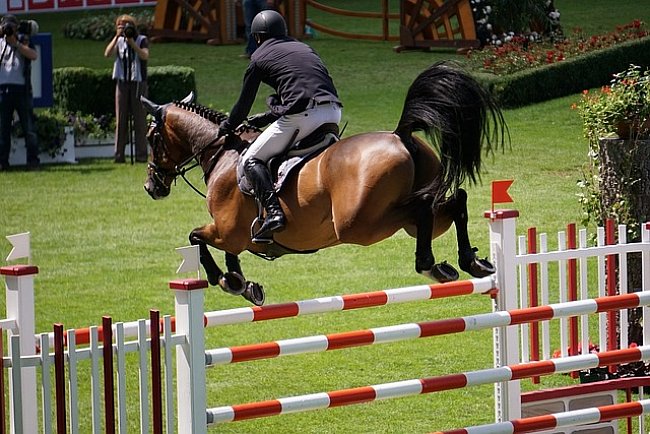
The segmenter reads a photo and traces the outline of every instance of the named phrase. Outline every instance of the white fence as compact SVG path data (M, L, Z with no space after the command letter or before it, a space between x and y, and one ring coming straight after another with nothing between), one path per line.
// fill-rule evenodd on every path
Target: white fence
M572 370L598 366L603 362L588 353L589 342L599 342L604 354L627 346L625 309L643 305L644 336L650 329L646 326L649 295L627 296L627 255L640 251L643 266L642 291L650 290L650 225L642 225L642 242L626 243L625 227L618 227L618 243L606 242L605 232L599 229L597 246L587 247L587 232L580 231L577 246L564 233L558 234L558 249L549 252L545 236L541 235L539 253L528 253L532 244L516 235L516 211L501 211L489 215L491 257L497 267L497 274L488 278L310 300L260 307L204 312L204 291L208 284L205 280L189 279L170 281L170 288L175 291L175 318L152 312L150 319L114 324L106 317L101 326L65 331L57 324L53 333L34 334L34 278L39 269L31 265L9 265L0 269L6 280L7 319L0 321L0 327L7 331L8 353L1 361L8 371L9 385L1 395L9 400L11 432L65 432L88 432L90 428L79 425L79 377L90 376L92 432L127 432L127 396L137 393L127 389L127 354L135 353L138 376L139 432L205 433L209 424L328 407L334 395L341 405L443 390L437 383L450 383L446 378L419 379L363 388L362 397L323 393L275 400L270 408L256 407L254 403L212 408L207 401L205 367L262 358L265 348L269 356L288 355L452 333L494 326L495 369L467 374L475 380L495 382L495 409L497 422L521 418L520 376L504 377L505 366L536 366L534 361L549 358L552 335L547 328L549 318L561 318L561 357L553 362ZM314 314L474 293L493 293L495 313L438 322L400 325L340 334L308 337L255 345L254 350L245 346L205 349L204 327ZM534 280L542 287L540 307L530 307L528 290ZM588 313L598 312L600 337L589 337ZM529 344L531 331L541 319L542 351ZM640 352L623 350L624 359L613 357L606 360L641 360L649 353L642 347ZM589 284L596 282L598 300L592 300ZM605 338L619 328L620 342ZM605 313L610 309L622 310L620 315ZM533 369L531 377L547 374ZM80 374L80 367L88 365L87 374ZM611 272L615 260L619 273ZM589 273L595 270L597 277L591 280ZM578 313L577 321L567 318ZM612 298L612 291L621 294ZM557 276L555 283L549 276Z

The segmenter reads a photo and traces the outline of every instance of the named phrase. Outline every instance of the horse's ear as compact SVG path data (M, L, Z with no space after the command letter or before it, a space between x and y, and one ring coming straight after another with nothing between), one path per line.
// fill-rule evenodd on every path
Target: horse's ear
M194 102L195 96L194 92L192 91L182 100L181 101L182 103L189 104L193 102Z
M163 107L155 103L148 99L144 96L140 96L140 100L145 109L157 119L161 119L162 117L163 111Z

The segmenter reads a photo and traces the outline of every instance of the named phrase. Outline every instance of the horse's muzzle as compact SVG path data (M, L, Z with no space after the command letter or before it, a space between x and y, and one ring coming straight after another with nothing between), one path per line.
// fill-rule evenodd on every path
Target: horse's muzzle
M156 182L152 177L148 177L144 185L145 191L149 194L151 198L155 200L162 199L170 195L170 187L160 183Z

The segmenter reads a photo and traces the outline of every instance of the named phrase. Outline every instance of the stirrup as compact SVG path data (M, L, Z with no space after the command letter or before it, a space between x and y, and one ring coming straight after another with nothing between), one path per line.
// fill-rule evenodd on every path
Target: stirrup
M266 219L262 224L259 230L253 235L252 240L254 243L263 244L269 244L274 242L273 237L273 233L281 231L285 228L286 224L283 217L282 220L275 222L275 226L271 226L265 229L264 226L267 222Z

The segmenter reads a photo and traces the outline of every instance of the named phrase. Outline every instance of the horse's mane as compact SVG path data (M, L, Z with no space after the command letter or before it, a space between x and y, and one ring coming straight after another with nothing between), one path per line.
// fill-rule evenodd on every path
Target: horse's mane
M212 109L198 104L193 103L189 103L181 101L173 101L173 104L178 107L196 114L212 122L212 123L219 124L226 120L228 117L225 113L218 111Z
M229 117L225 113L191 102L173 101L174 105L189 112L194 113L211 122L218 125L224 121ZM244 133L258 133L262 131L258 128L245 124L244 123L243 129L239 129L235 132L238 136Z

